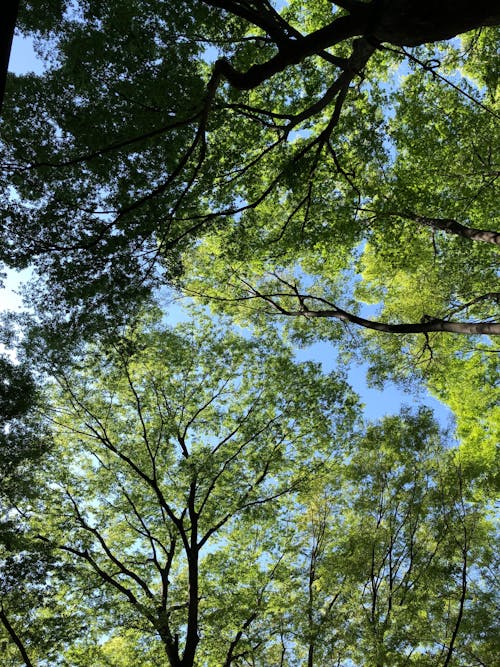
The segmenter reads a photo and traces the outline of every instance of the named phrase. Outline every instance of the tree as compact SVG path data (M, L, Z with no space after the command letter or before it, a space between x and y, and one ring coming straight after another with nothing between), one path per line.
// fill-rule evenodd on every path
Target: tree
M427 410L413 415L404 412L399 418L386 418L380 426L371 428L357 450L348 469L343 497L351 500L343 543L348 547L351 577L350 586L357 586L359 610L352 615L362 627L354 653L358 662L375 666L405 664L432 665L456 664L454 654L467 654L467 641L462 635L461 623L464 611L474 597L471 589L481 588L481 582L472 575L472 563L483 549L488 550L487 521L473 499L476 482L470 478L466 489L459 462L461 456L452 449L445 454L440 435Z
M29 539L51 548L60 565L45 593L44 620L53 629L51 648L34 641L32 665L42 663L118 667L202 664L232 666L296 665L453 666L472 660L487 664L494 652L495 599L487 579L493 575L492 528L488 514L491 490L477 469L461 465L460 449L451 447L428 410L402 412L364 430L358 418L358 402L340 375L323 375L315 364L295 364L290 350L272 335L258 341L205 319L203 327L183 323L174 330L152 321L131 332L105 354L95 347L78 367L57 370L48 416L55 444L43 469L39 502L26 513ZM76 622L61 626L57 612L61 603ZM25 612L18 600L17 619ZM85 630L74 631L84 618Z
M219 230L226 265L250 259L273 270L280 261L288 270L298 265L329 269L314 292L301 296L289 312L339 319L394 333L445 331L470 335L499 333L494 313L497 292L492 275L493 247L499 240L490 216L497 172L492 159L495 134L497 76L493 63L498 12L494 2L415 3L405 0L362 2L294 2L278 8L269 2L211 1L181 3L174 13L162 2L134 3L118 1L51 8L51 37L40 41L50 66L45 76L14 78L4 125L4 164L7 182L22 199L22 203L9 191L4 201L5 246L1 258L13 267L34 263L50 283L37 300L57 314L84 319L87 312L126 312L161 278L171 280L182 271L182 253L208 231ZM383 312L381 322L359 317L347 294L324 294L325 281L338 285L342 271L360 271L360 248L376 255L378 290L368 282L370 300L378 293L384 305L393 301L387 278L398 271L410 274L400 294L414 308ZM30 7L21 14L21 25L46 35L48 18ZM475 280L456 280L476 255ZM421 282L436 299L419 300ZM460 41L451 39L475 29ZM463 321L468 309L474 319Z
M377 667L397 665L458 665L480 660L489 650L491 619L485 622L484 641L478 651L465 627L473 619L475 602L489 590L479 563L489 556L493 536L487 513L480 509L481 481L464 475L457 450L448 447L428 409L413 414L407 410L370 427L353 443L343 470L304 499L308 508L298 519L301 558L297 562L296 586L303 594L295 603L298 608L289 637L300 637L305 649L303 664L363 665ZM495 608L488 603L483 610L487 619Z
M51 440L40 414L42 399L33 377L26 366L13 362L5 356L0 356L0 608L0 644L2 652L2 663L7 667L18 667L20 656L26 667L35 667L39 658L50 659L60 648L59 642L72 636L76 619L70 617L59 601L60 563L51 551L43 546L29 534L27 515L37 504L42 481L40 471L50 450Z
M290 350L272 340L258 342L223 330L222 324L207 323L196 332L184 324L174 331L153 324L124 338L106 358L98 351L76 370L58 374L50 417L54 431L53 464L44 472L48 481L38 510L31 513L32 535L76 565L80 572L83 600L68 592L70 606L97 619L99 645L75 647L72 655L92 655L96 663L104 657L108 638L138 651L147 636L154 654L161 645L172 667L197 664L196 654L217 656L212 664L238 664L245 632L254 619L270 642L273 630L265 625L266 598L273 595L273 572L280 566L275 544L275 517L283 513L285 498L293 498L336 454L336 442L348 436L357 414L357 400L339 375L322 376L314 364L293 364ZM220 568L224 570L225 587L213 586ZM213 631L222 618L225 624L219 636ZM227 546L238 541L225 563Z
M5 507L10 530L3 530L2 623L10 664L131 665L293 665L298 664L454 666L470 661L487 664L495 654L493 597L486 587L493 561L488 510L495 482L496 344L485 337L499 334L495 150L498 137L498 7L491 2L327 1L207 0L178 2L123 0L68 2L23 3L18 26L34 38L48 68L42 76L10 77L2 121L1 261L14 268L35 267L27 297L34 314L24 317L23 343L29 361L52 388L44 425L53 432L54 447L31 482L37 493ZM369 358L374 381L421 379L455 410L460 446L447 443L427 413L405 413L361 432L355 399L340 375L323 376L315 365L295 364L280 336L305 344L317 338L334 342L345 355ZM167 283L252 327L238 335L217 320L171 330L153 322L155 289ZM23 471L32 440L18 442L24 458L10 453L0 461L10 473ZM23 403L15 381L7 384L7 408ZM23 370L5 365L7 376L24 378ZM270 315L279 316L279 327L269 327ZM50 631L37 639L42 622Z

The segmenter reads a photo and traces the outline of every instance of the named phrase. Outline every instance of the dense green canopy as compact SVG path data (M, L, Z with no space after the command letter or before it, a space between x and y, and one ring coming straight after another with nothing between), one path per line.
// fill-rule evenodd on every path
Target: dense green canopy
M242 0L168 3L122 1L66 3L48 2L43 13L28 3L20 13L20 28L35 36L48 70L43 75L11 76L1 129L3 176L0 259L13 268L32 266L37 273L28 298L42 335L58 350L82 336L112 330L135 315L157 287L166 283L253 323L259 318L286 320L299 337L334 339L351 339L358 327L367 333L355 346L366 345L376 379L423 376L440 399L457 404L443 378L459 375L462 368L480 366L489 385L495 385L490 337L500 332L496 209L498 170L498 8L495 2L332 2L328 0L282 3ZM470 382L474 402L488 410Z
M273 665L446 666L493 663L496 647L494 632L495 598L491 588L494 531L488 507L489 483L447 440L428 410L406 411L363 429L359 418L359 403L339 373L324 375L317 364L293 362L292 349L277 342L275 335L258 340L238 335L220 321L198 317L171 330L160 324L143 325L106 354L96 349L73 371L55 371L44 421L52 426L54 444L41 472L37 499L18 503L19 520L31 542L23 545L22 584L12 585L12 558L2 570L2 612L19 640L27 667L47 664L92 667ZM5 667L19 667L20 647L11 641L4 656Z
M264 270L299 268L317 276L318 285L304 297L282 288L293 303L273 303L291 313L311 312L393 332L499 333L499 323L492 323L499 294L495 281L495 196L498 114L496 46L498 10L494 2L308 2L275 3L237 0L172 3L116 1L110 2L51 3L43 14L28 5L21 14L21 27L36 33L48 68L45 75L12 77L1 130L4 180L2 221L5 234L0 258L13 267L33 264L46 284L36 296L45 309L69 309L75 316L104 311L125 312L157 281L170 281L183 272L183 255L207 235L215 235L227 269L259 263L250 287L257 289ZM355 318L359 299L384 304L378 326ZM364 277L354 301L339 282L347 270Z
M29 312L3 318L1 340L18 340L17 363L0 356L0 644L6 667L254 666L423 667L493 666L499 648L494 633L494 530L491 508L498 486L500 289L498 285L499 7L493 0L289 0L52 0L21 3L17 27L34 39L45 73L9 76L0 121L0 261L3 266L34 271L24 295ZM456 423L444 432L427 409L408 410L368 425L340 367L353 361L368 361L373 384L394 380L410 389L424 386L452 409ZM340 368L328 376L316 364L295 362L293 347L319 341L330 345ZM168 291L202 307L174 330L165 325L157 302Z

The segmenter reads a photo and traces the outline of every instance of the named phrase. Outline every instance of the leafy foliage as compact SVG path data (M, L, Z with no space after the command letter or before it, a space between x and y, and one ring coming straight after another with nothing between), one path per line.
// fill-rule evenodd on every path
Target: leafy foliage
M493 665L496 656L493 529L490 511L498 479L498 288L496 201L498 126L498 9L488 2L326 1L183 0L174 4L163 0L55 0L22 4L19 26L34 39L47 67L43 75L10 76L1 122L0 261L8 267L34 269L25 296L30 312L18 318L19 366L0 357L1 636L6 665L181 666L303 665L453 667L472 664ZM371 382L425 383L456 414L456 433L442 434L428 411L407 411L372 425L361 424L358 401L340 371L326 376L316 364L294 362L292 344L333 343L343 358L369 360ZM213 309L173 329L162 324L156 297L165 284ZM44 384L43 401L29 370Z
M494 312L485 294L495 292L493 249L477 241L499 242L493 229L496 171L492 156L497 137L496 76L478 63L492 58L495 29L452 41L437 41L474 28L494 25L499 17L482 6L475 13L460 8L444 17L445 3L429 12L403 0L377 14L374 3L293 2L284 7L252 2L181 2L173 9L164 2L96 2L92 0L65 7L56 2L42 19L29 4L23 11L21 26L36 32L49 69L43 76L13 77L3 121L4 178L3 221L6 239L0 258L11 266L22 267L33 262L48 284L31 297L60 321L69 315L89 329L88 311L112 319L131 311L157 283L183 274L184 257L207 231L221 230L226 264L250 261L268 267L302 265L317 277L318 293L348 270L363 275L358 250L376 254L370 265L377 271L359 296L371 300L383 284L383 321L418 322L423 315L445 321L466 310L471 300L482 305L470 314L488 323ZM325 266L324 254L335 255L334 265Z
M486 661L495 649L492 633L495 601L489 586L493 532L488 507L490 492L488 480L479 470L464 463L460 448L450 446L429 411L405 412L362 430L356 398L339 374L323 375L315 364L293 362L290 350L271 336L258 341L199 315L195 327L185 322L174 330L153 322L131 332L104 355L95 347L77 369L56 372L49 413L54 441L37 502L27 514L28 538L53 553L52 570L37 612L51 624L51 651L28 636L22 639L36 657L51 656L53 664L146 665L296 665L459 665L472 657ZM28 593L34 596L36 567L29 565ZM26 612L20 602L13 610L17 621ZM60 612L61 605L71 613L71 623Z
M283 498L296 497L298 490L307 486L312 474L337 456L332 444L349 432L356 417L356 399L340 376L322 376L313 364L293 365L289 350L275 342L245 339L206 322L201 331L171 330L156 326L125 339L105 359L97 355L79 371L59 376L54 401L55 451L50 485L45 489L41 517L32 519L43 542L81 564L81 575L95 591L87 600L94 608L93 614L116 632L121 626L139 627L163 642L171 665L193 663L199 633L214 634L222 589L214 587L215 564L236 534L242 534L241 553L231 551L225 570L234 557L235 562L226 574L237 582L244 571L244 551L255 547L248 571L249 591L236 584L235 596L243 596L241 602L223 603L223 618L234 611L233 620L223 634L227 641L216 650L227 652L231 644L230 627L238 631L238 608L244 619L255 597L264 594L271 541L264 537L273 524L274 512L284 512ZM240 531L247 525L248 538ZM286 388L280 399L278 387ZM262 535L265 543L257 547Z

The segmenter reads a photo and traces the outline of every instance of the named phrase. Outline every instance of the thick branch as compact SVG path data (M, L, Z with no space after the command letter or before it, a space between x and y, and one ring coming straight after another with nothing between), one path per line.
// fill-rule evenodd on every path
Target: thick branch
M416 222L421 225L427 226L433 229L443 231L447 233L456 235L470 240L483 242L493 244L500 245L500 233L493 230L487 230L472 228L462 224L453 219L445 218L437 218L419 215L412 212L406 212L404 213L395 213L389 215L399 217Z
M11 624L2 606L0 609L0 621L18 649L26 666L27 667L35 667L30 659L26 649L21 639Z
M313 311L306 309L291 311L280 310L284 315L293 316L303 316L309 318L336 318L342 321L353 323L365 328L392 334L403 334L437 332L445 332L466 335L478 334L495 335L500 335L500 322L462 322L450 321L424 316L423 321L418 323L393 324L369 320L355 315L337 307L332 309L317 310Z
M369 320L344 310L323 298L300 293L281 278L280 281L292 288L293 292L281 292L266 294L249 285L246 281L242 281L252 294L245 299L260 298L270 304L279 313L285 316L302 316L308 318L334 318L346 322L352 323L365 328L391 334L407 334L437 332L444 332L465 335L500 335L500 322L460 322L445 320L424 315L419 323L394 324ZM296 309L291 309L283 306L279 299L295 297L300 307ZM310 309L306 302L311 300L325 304L328 308L316 309Z
M267 62L253 65L245 72L239 72L225 59L218 60L215 64L214 71L223 75L232 87L241 90L248 90L253 89L279 72L285 70L288 66L298 64L309 56L316 55L324 49L350 38L362 35L368 27L370 14L367 12L364 20L351 16L344 16L337 19L330 24L310 34L300 38L288 40L280 49L278 53Z
M287 23L274 9L268 2L258 2L256 7L252 7L250 2L243 3L233 0L204 0L205 4L225 10L230 13L246 20L255 26L263 30L277 45L284 41L293 30Z
M232 0L205 0L206 4L224 9L227 11L248 21L255 26L263 30L269 37L261 38L268 42L271 41L279 48L285 47L290 40L299 40L303 38L302 33L287 22L272 6L269 1L257 2L255 7L251 7L252 2L246 3L242 3ZM335 56L324 50L320 50L317 55L329 62L337 66L341 66L343 59Z
M292 38L288 37L282 25L266 19L266 13L231 1L206 0L208 4L225 8L229 12L242 17L265 30L274 40L279 49L277 54L265 62L253 65L245 72L237 71L225 58L216 62L215 70L221 73L233 87L242 90L253 89L290 65L294 65L313 55L319 55L325 50L353 37L365 37L374 44L384 42L398 46L413 46L448 39L478 27L496 25L500 22L500 12L497 4L491 0L479 0L473 3L469 0L424 0L417 3L412 0L383 0L369 3L341 2L337 4L351 12L346 16L338 17L329 24L305 36L292 32Z

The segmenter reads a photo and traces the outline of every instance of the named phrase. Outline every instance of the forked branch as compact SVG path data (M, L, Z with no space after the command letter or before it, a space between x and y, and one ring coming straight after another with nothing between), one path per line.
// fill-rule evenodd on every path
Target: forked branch
M343 309L325 298L299 292L298 288L279 276L274 275L286 289L286 291L264 292L240 278L248 291L247 295L239 300L260 299L270 305L276 313L289 317L322 318L338 319L343 322L354 324L363 328L393 334L414 334L434 332L443 332L464 335L500 335L500 322L492 321L470 322L461 322L434 317L424 314L419 322L405 323L393 323L370 320ZM292 299L298 306L293 308L288 305ZM322 307L312 307L308 304L316 304Z

